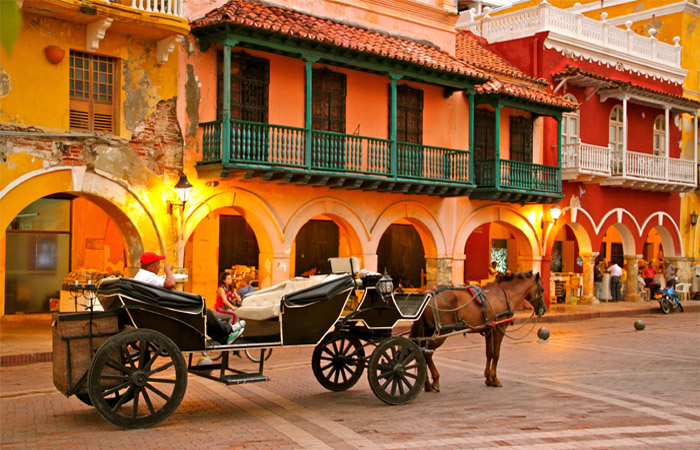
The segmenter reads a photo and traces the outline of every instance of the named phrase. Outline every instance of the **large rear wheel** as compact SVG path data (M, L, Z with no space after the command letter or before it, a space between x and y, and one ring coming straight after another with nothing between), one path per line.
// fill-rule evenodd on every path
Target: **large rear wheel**
M355 385L360 378L364 369L365 352L361 342L356 337L349 335L342 335L335 338L331 335L316 346L312 356L312 367L314 375L321 385L332 391L344 391Z
M158 424L167 418L177 409L186 391L187 379L187 366L180 350L168 337L156 331L147 329L136 329L122 332L108 339L97 352L91 365L88 377L88 391L91 402L101 416L111 424L124 428L145 428ZM117 401L113 402L115 392L123 393Z
M426 375L426 363L420 348L409 339L402 337L393 337L377 346L370 358L368 370L368 377L370 386L375 395L385 403L394 405L407 403L415 399L423 391Z

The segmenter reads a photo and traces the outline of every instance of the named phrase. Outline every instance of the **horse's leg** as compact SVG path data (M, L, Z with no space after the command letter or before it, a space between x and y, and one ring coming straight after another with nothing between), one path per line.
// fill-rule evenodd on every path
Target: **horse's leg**
M488 386L492 386L491 369L491 363L493 355L493 329L485 334L486 360L485 371L484 369L485 384Z
M425 391L428 392L432 391L436 392L440 392L440 386L439 381L440 375L433 360L433 352L425 353L425 358L427 366L430 372L430 377L426 376L425 387ZM428 380L432 376L432 383Z
M496 387L502 387L501 383L497 377L497 367L500 354L500 349L501 345L504 335L504 331L500 327L496 327L491 334L493 335L493 349L492 356L491 379L491 386Z

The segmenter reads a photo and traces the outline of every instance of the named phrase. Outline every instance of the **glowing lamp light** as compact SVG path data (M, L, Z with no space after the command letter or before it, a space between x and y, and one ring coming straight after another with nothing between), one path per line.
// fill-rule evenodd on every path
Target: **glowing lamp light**
M383 297L391 294L394 288L392 278L388 274L385 267L385 271L382 277L378 281L376 285L377 290L380 292Z
M561 209L557 206L555 206L550 209L550 214L553 220L555 221L559 218L561 214Z
M175 186L177 192L180 199L183 204L188 201L190 192L193 186L191 184L184 173L182 173L179 178L178 182Z

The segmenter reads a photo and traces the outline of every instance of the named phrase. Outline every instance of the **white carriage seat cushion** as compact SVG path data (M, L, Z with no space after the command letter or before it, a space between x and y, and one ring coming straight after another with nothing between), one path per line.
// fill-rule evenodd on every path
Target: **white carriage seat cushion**
M242 306L237 309L236 312L239 319L252 320L268 320L280 317L281 298L286 294L319 284L325 281L330 281L338 278L338 275L317 275L309 277L297 277L283 282L277 285L247 294L242 301Z

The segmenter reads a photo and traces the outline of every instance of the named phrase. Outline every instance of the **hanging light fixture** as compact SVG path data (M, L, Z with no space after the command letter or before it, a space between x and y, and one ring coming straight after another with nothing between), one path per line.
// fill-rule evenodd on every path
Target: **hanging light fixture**
M698 219L698 215L694 210L690 215L690 224L693 226L697 225Z
M184 173L181 174L175 188L179 197L181 202L179 203L170 202L169 204L170 208L169 211L171 215L173 212L173 206L178 206L184 209L184 207L187 202L189 198L190 192L193 186L189 181Z
M388 274L385 267L385 271L382 277L377 281L376 288L380 293L384 297L389 296L393 291L394 287L392 278Z

